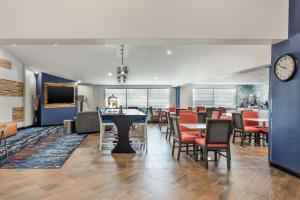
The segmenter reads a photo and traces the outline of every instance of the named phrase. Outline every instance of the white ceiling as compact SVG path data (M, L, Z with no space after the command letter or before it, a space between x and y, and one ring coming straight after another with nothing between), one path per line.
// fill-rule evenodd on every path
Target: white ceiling
M253 68L249 70L246 70L235 73L230 74L226 74L226 75L213 78L214 79L203 80L196 83L194 84L209 84L228 85L235 85L242 84L240 85L254 84L258 84L267 85L269 82L269 67L267 66L260 66L262 67Z
M125 58L125 64L129 65L128 85L179 85L198 82L214 83L216 79L223 79L226 77L238 72L260 66L270 65L271 59L271 49L270 45L218 45L199 44L195 45L128 45L128 57ZM114 85L118 84L116 77L116 66L121 63L120 57L116 56L116 48L120 47L117 45L104 46L106 45L60 45L56 47L52 45L21 46L19 45L15 46L8 45L3 46L8 50L26 66L34 71L43 72L75 80L80 80L84 83L97 84ZM257 82L257 76L251 76L249 81ZM171 50L173 55L166 55L166 50ZM110 77L107 75L110 71L114 75ZM159 77L155 81L154 77Z

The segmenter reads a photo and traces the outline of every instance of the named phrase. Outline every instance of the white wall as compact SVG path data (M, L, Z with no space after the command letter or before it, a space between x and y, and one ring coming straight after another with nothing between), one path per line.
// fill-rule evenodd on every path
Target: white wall
M34 116L33 108L32 103L32 97L35 93L36 95L36 78L34 72L33 72L25 67L24 70L24 126L29 126L33 124Z
M86 100L83 104L83 111L91 111L96 109L96 107L94 105L94 90L93 85L79 85L78 88L78 95L84 95L84 96Z
M6 59L12 63L12 69L8 69L1 67L0 68L0 78L3 79L15 81L23 82L23 68L21 63L12 55L7 51L4 48L0 47L0 58ZM0 122L5 122L12 121L12 108L17 107L22 107L23 105L23 98L21 97L16 97L0 96ZM24 122L20 122L18 126L23 126Z
M288 35L288 0L199 0L128 0L124 1L120 0L63 0L28 0L24 1L16 0L11 0L7 1L1 0L0 22L3 26L0 32L0 39L63 39L67 38L71 39L130 39L137 38L141 39L145 38L168 39L267 39L286 39Z

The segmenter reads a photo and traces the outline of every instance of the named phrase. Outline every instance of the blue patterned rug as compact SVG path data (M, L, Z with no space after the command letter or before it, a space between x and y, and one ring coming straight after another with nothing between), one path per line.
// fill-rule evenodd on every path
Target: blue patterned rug
M62 167L71 154L81 143L85 139L86 135L70 134L62 134L62 127L48 127L46 128L35 128L31 129L31 134L38 135L38 138L34 142L28 143L26 147L10 156L6 159L0 160L0 169L8 168L12 169L17 168L38 168L45 169L58 168ZM19 138L27 139L25 136L30 130L26 130L24 135L24 131L17 134Z

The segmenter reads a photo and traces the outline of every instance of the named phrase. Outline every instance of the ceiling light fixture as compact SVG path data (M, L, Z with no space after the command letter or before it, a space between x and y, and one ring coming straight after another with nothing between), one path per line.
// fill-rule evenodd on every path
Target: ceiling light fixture
M167 55L171 55L172 53L171 49L170 51L169 49L166 53Z
M57 44L52 45L55 47L56 47L59 45Z
M117 68L117 76L118 74L117 78L118 82L123 83L125 83L127 79L128 70L128 66L124 65L124 45L121 45L120 53L121 55L121 66L120 64Z
M157 78L159 77L154 77L155 80L159 79Z
M109 47L109 44L105 44L105 47Z
M12 46L18 46L16 44L12 44Z
M112 76L112 73L110 72L109 71L108 76Z

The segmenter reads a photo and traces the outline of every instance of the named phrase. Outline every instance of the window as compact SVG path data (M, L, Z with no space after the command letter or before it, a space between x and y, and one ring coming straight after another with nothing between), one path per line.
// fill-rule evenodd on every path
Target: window
M147 89L127 89L127 106L130 107L147 107Z
M217 107L222 107L233 108L237 105L235 103L236 101L236 89L214 89L214 106Z
M210 107L214 106L214 102L213 95L214 97L213 89L193 89L193 105L194 107L199 106L203 106Z
M126 107L126 89L106 89L105 92L105 105L108 106L108 97L111 97L109 96L114 95L116 98L117 96L118 102L118 106Z
M227 89L220 89L213 88L209 89L193 89L193 106L197 106L216 107L221 107L234 108L236 105L236 90L235 88Z
M169 108L170 106L170 89L149 89L148 92L148 102L149 106L151 106L155 108Z
M124 107L147 107L151 106L157 108L168 108L170 105L170 89L105 89L105 105L108 106L108 98L112 95L116 96L118 100L118 106L122 105Z

